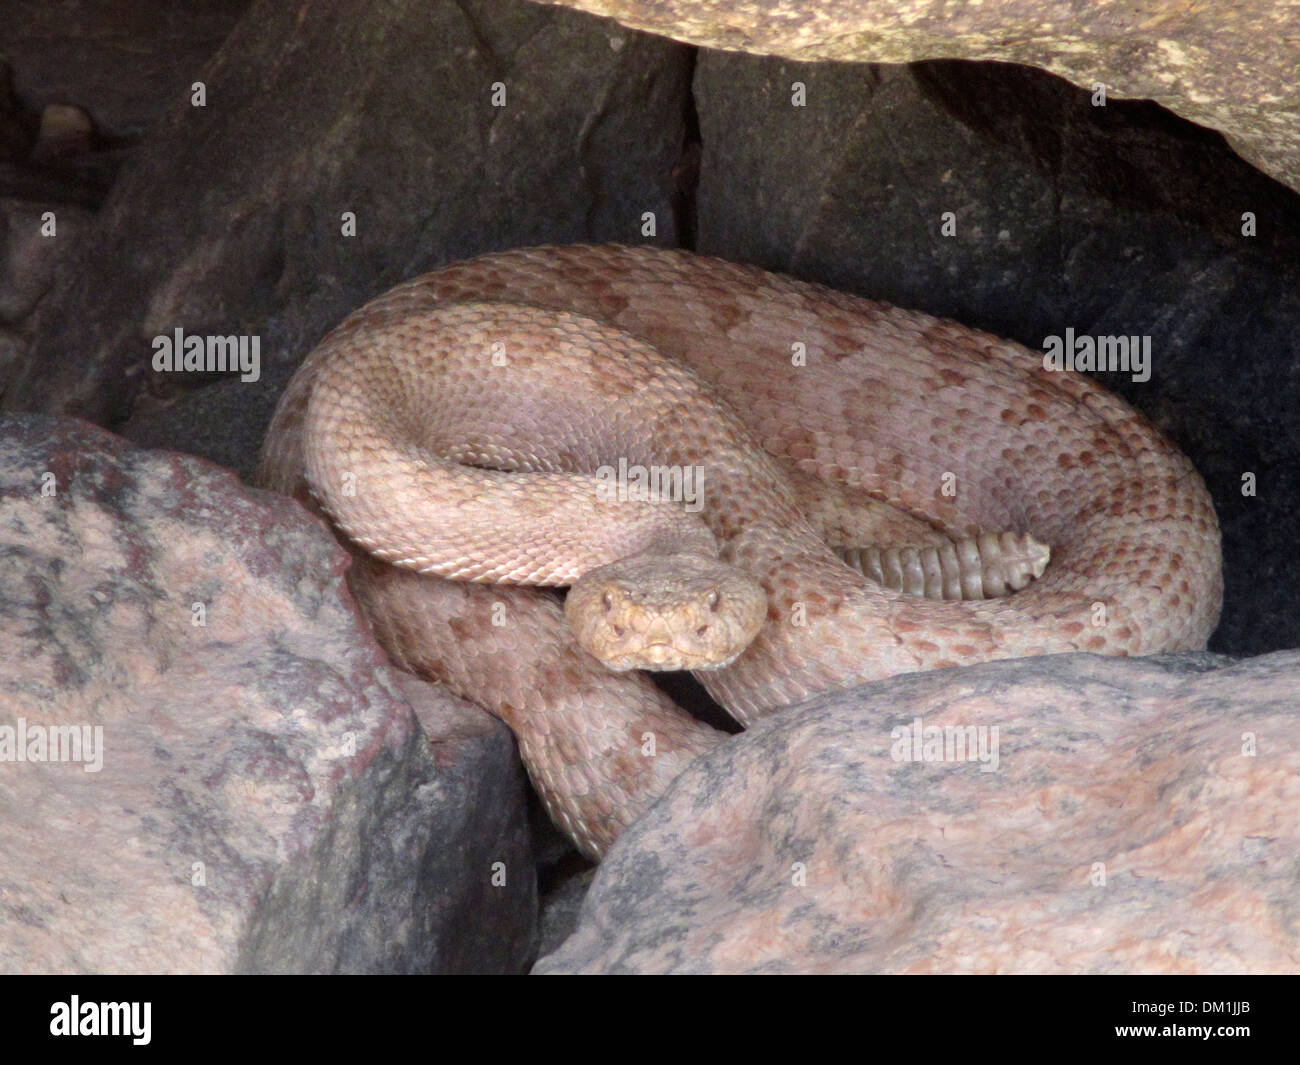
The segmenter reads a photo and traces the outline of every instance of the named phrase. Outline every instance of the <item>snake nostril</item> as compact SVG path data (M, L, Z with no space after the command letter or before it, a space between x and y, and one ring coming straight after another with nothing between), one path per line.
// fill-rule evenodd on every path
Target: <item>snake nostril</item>
M709 629L708 624L699 626L696 630L696 635L700 637L705 636Z
M623 637L625 633L625 629L621 626L615 625L613 627L613 631L616 637Z

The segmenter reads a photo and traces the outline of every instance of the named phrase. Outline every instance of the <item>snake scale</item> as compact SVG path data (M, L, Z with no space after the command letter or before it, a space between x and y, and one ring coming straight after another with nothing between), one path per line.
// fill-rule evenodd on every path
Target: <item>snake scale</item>
M400 285L350 315L307 357L282 397L264 446L258 480L324 511L358 554L349 579L381 642L398 665L441 680L506 721L549 814L586 854L597 858L687 763L725 737L681 711L634 667L693 669L707 691L743 724L820 692L914 671L1069 650L1128 655L1203 648L1218 618L1222 594L1219 528L1206 488L1188 460L1139 414L1086 376L1048 371L1030 350L971 328L743 265L660 248L569 245L509 251L450 265ZM907 544L951 564L975 542L989 549L981 564L995 585L1001 563L1040 542L1051 549L1042 575L1012 595L947 601L881 585L831 550ZM654 491L614 491L608 471L669 471ZM564 604L545 587L571 587ZM693 472L698 498L681 495Z

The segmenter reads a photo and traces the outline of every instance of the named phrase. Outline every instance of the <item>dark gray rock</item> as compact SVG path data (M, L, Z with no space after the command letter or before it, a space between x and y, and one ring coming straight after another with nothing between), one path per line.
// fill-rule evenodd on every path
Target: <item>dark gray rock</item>
M659 241L675 242L670 173L683 141L690 50L589 17L528 4L407 0L385 5L316 5L303 10L268 0L254 3L215 56L195 76L207 85L207 107L174 107L152 130L142 154L116 184L95 225L96 256L62 277L43 305L32 356L4 401L7 409L72 413L114 425L133 411L143 417L205 381L201 375L154 374L152 339L180 327L190 334L257 335L262 351L262 378L247 390L249 408L269 415L276 393L303 354L349 311L412 274L481 250L550 241L641 239L642 212L656 213ZM356 215L356 236L341 235L346 211ZM496 84L504 85L505 107L492 106Z
M271 388L260 388L232 378L214 382L200 389L181 394L166 403L141 413L118 428L123 436L144 447L177 450L200 456L236 472L250 484L257 466L263 437L278 398Z
M541 909L539 953L544 956L558 949L577 927L583 902L596 873L595 869L591 868L566 878L557 884L554 890L543 896Z
M0 198L0 323L16 323L29 315L53 281L55 267L59 259L76 247L76 243L90 224L92 215L84 208L71 204ZM53 235L45 234L47 215L52 215Z
M221 44L251 0L189 0L182 10L164 0L131 0L109 4L77 0L7 0L0 8L0 55L12 65L14 90L28 108L38 114L47 104L77 104L88 110L99 131L112 137L140 133L165 112L178 106L187 95L196 72Z

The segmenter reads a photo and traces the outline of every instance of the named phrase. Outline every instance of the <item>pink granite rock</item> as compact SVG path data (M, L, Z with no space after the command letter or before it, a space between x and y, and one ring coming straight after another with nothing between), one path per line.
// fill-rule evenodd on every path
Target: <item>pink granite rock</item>
M1280 652L1214 670L1215 655L1127 661L1077 655L1004 662L903 678L836 695L777 716L693 763L658 804L620 839L598 872L575 933L535 972L1268 973L1300 971L1300 652Z
M1113 97L1150 98L1187 119L1220 130L1243 157L1293 188L1300 188L1300 122L1291 90L1297 74L1296 32L1300 19L1294 4L1263 0L1235 0L1230 4L1192 4L1169 0L1153 0L1138 13L1132 6L1099 0L996 0L957 4L942 0L627 0L541 0L613 18L627 26L702 46L796 59L904 63L939 57L1017 63L1041 67L1092 91L1095 83L1105 84Z
M524 783L508 732L485 715L389 668L342 586L347 557L317 521L288 499L244 489L233 475L198 459L139 449L83 422L39 416L0 420L0 972L112 972L520 970L528 961L536 933L536 891L524 813Z

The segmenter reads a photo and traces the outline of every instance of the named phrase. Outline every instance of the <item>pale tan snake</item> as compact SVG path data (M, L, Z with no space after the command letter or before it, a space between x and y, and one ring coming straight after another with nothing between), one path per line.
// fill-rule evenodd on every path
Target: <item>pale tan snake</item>
M654 248L563 246L501 253L446 267L397 287L347 318L306 360L281 400L262 455L261 483L306 499L305 486L358 545L400 567L360 559L352 584L389 653L403 666L437 677L508 722L549 812L587 854L598 857L688 761L722 737L678 710L640 673L612 673L575 642L558 602L535 590L490 581L567 585L585 574L569 605L585 645L618 664L700 665L730 639L734 661L696 676L742 724L819 692L907 672L1009 657L1080 650L1124 655L1203 648L1217 620L1222 592L1219 531L1207 490L1190 463L1139 414L1083 375L1045 371L1041 355L979 331L748 267ZM1032 533L1053 551L1044 575L1014 596L943 603L885 589L847 566L825 545L943 544L953 538L993 532ZM622 466L703 471L701 506L606 498L590 475Z

